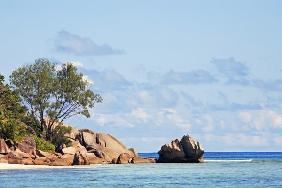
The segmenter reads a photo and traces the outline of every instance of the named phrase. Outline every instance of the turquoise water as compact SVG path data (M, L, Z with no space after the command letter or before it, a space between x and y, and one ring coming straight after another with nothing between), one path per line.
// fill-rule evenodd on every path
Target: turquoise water
M117 188L122 187L184 187L271 187L282 187L282 153L226 153L214 152L212 153L206 153L207 162L200 164L153 164L131 165L97 165L93 166L56 169L11 170L0 170L0 187L78 187L113 187ZM151 156L156 154L143 154L141 155Z

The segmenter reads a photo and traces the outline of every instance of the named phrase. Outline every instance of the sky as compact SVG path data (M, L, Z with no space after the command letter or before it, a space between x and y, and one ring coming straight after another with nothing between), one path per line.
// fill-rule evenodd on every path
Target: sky
M6 81L13 70L20 66L33 63L35 59L43 57L48 58L55 62L73 62L91 83L92 90L102 95L104 102L92 109L90 118L75 117L66 122L78 128L89 128L99 132L106 132L114 135L128 146L136 148L140 152L157 152L163 144L189 133L204 146L205 151L282 151L282 2L277 0L198 1L147 0L137 1L128 0L110 1L87 0L81 1L63 0L33 1L29 0L21 1L10 0L0 2L0 73L6 76Z

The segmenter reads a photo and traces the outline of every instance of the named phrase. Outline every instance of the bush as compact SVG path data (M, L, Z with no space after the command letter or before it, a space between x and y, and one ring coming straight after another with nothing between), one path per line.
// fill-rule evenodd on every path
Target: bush
M22 138L28 135L27 129L25 125L22 123L15 121L17 120L11 119L7 119L9 120L0 120L0 138L6 139L10 139L14 141L21 141Z
M66 126L57 125L54 129L52 133L51 141L58 149L61 145L66 144L64 145L68 146L70 145L70 141L69 138L66 137L65 134L70 133L72 129L72 127Z
M43 139L39 137L35 136L34 137L36 143L37 149L42 151L49 152L54 152L55 150L55 146L51 143L47 141L46 141Z

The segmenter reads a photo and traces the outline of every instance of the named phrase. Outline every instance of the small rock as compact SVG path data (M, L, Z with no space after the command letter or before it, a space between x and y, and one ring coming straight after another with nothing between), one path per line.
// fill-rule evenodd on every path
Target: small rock
M131 163L131 159L132 159L130 155L127 153L122 153L122 155L121 153L117 159L116 164L126 164Z
M131 163L136 164L151 163L156 163L156 159L152 158L145 158L137 157L133 157Z

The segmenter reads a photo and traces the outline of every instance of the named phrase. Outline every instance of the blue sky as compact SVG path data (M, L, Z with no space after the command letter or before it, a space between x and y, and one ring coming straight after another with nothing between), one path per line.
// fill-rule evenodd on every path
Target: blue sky
M277 0L261 1L215 1L122 1L15 1L11 0L0 3L0 28L1 73L7 76L17 67L29 63L40 57L46 57L58 62L73 61L91 82L93 89L104 97L104 103L96 106L90 119L76 118L67 121L73 125L111 133L121 139L126 145L137 148L138 151L157 151L161 145L172 139L188 133L197 138L204 146L207 151L281 151L282 143L282 110L281 106L282 96L282 35L282 2Z

